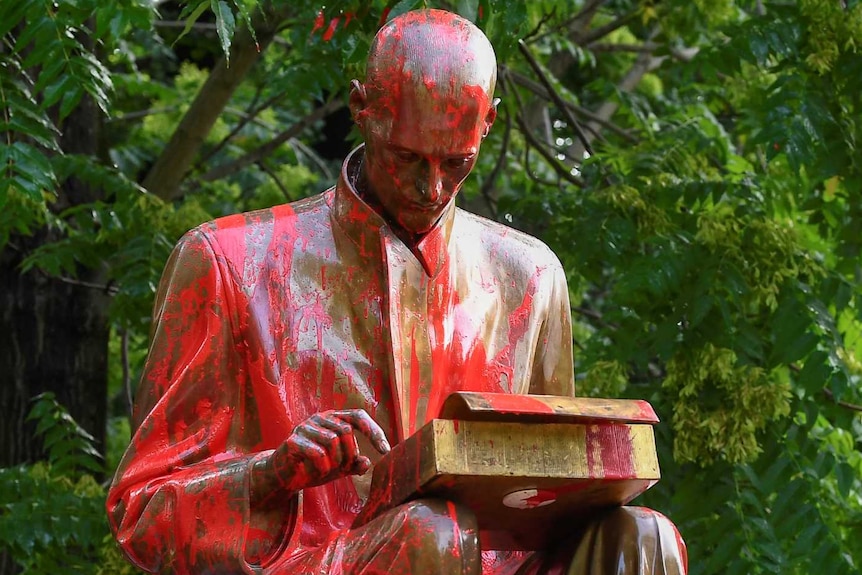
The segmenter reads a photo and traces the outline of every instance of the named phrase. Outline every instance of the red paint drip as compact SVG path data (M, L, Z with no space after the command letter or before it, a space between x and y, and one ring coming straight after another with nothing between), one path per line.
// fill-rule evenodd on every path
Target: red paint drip
M419 396L421 392L420 387L421 383L420 378L420 364L416 349L415 339L417 334L416 334L415 324L410 337L411 344L410 371L408 413L408 435L415 433L420 424L417 420L418 402Z
M632 457L633 450L631 436L627 426L614 424L602 425L588 426L588 445L598 442L600 448L605 479L620 479L633 478L635 474L635 469Z

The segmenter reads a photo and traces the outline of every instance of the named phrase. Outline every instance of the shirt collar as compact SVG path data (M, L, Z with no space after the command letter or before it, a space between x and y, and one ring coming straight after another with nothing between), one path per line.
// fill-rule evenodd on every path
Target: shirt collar
M333 209L334 217L338 224L358 247L362 256L379 255L381 248L381 239L384 235L392 241L403 243L391 229L385 218L365 202L359 195L354 185L358 175L364 153L364 145L360 145L345 158L335 190ZM448 261L449 245L455 214L455 203L453 199L433 228L420 239L415 246L406 246L419 262L429 277L436 277Z

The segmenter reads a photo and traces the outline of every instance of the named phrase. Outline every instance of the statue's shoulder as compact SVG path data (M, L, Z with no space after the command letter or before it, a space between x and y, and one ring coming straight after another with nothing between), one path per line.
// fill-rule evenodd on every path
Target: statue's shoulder
M204 223L191 230L188 234L202 236L215 243L229 242L241 238L247 238L275 233L301 233L301 230L326 221L328 217L330 201L328 199L332 189L319 194L293 202L257 210L227 215Z
M557 256L545 242L526 233L501 223L464 210L458 209L456 213L456 224L455 228L459 244L469 246L472 253L496 260L505 260L508 265L534 270L538 267L560 267L560 262Z
M274 206L269 208L233 214L208 221L188 231L178 243L177 249L203 249L211 252L217 257L232 261L242 262L248 258L249 254L256 254L262 258L274 242L290 244L293 240L319 233L329 225L330 197L332 190L327 191L298 201Z

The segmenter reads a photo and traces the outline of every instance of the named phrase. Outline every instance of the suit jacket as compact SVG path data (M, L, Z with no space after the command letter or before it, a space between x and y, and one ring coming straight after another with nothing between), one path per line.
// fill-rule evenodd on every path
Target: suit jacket
M145 570L184 573L252 572L294 549L319 545L333 532L348 528L362 507L368 478L348 477L305 490L279 511L282 526L277 534L259 532L248 498L249 467L277 446L308 416L327 409L364 408L381 425L393 445L434 417L447 394L459 390L570 395L574 393L569 300L564 272L556 256L541 241L450 205L434 229L411 248L398 239L381 216L358 196L351 184L362 148L346 158L338 184L322 194L294 203L218 219L186 233L168 261L157 295L151 345L136 402L133 439L116 473L107 501L110 520L120 545L132 561ZM263 558L249 548L248 540L268 539Z

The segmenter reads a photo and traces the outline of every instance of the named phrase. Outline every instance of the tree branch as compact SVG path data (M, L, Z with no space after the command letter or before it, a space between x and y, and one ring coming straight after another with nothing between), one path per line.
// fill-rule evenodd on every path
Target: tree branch
M535 37L537 37L542 27L548 20L554 16L556 12L556 7L549 12L543 15L538 23L531 32L525 35L522 41L526 42Z
M571 102L565 101L566 106L574 112L592 122L596 123L631 142L636 143L639 139L630 132L605 119L600 117L589 110ZM535 94L547 100L551 100L550 96L543 86L526 76L514 70L507 69L507 73L511 76L515 83L529 90ZM595 129L589 123L585 128L596 133Z
M173 112L179 108L179 106L165 106L167 107L152 108L131 112L108 118L104 121L107 123L112 123L130 121L135 120L149 116L154 115Z
M296 138L292 138L289 142L291 146L295 147L298 151L310 159L321 172L327 180L332 181L335 177L330 168L320 156L312 149Z
M518 46L530 65L541 81L551 98L573 127L577 136L581 141L586 151L591 155L593 154L590 142L580 124L564 101L556 91L548 78L532 54L527 46L523 41L519 41Z
M56 280L71 285L88 288L100 291L110 296L114 296L119 292L119 288L111 282L104 284L97 283L80 280L61 275L52 275L39 268L36 268L42 276L50 280Z
M224 58L215 66L157 160L143 180L143 187L164 200L170 200L178 195L181 183L201 148L207 135L235 91L262 53L273 40L281 24L293 10L290 3L269 1L255 16L252 23L257 35L257 43L245 27L239 28L234 38L229 62Z
M617 87L619 91L627 93L632 91L637 85L646 73L654 69L663 61L663 57L655 57L651 52L641 52L637 57L633 65L619 83ZM609 121L620 105L613 101L605 101L598 109L595 114L602 120ZM580 157L588 148L575 144L570 147L570 155L576 157ZM658 33L658 27L654 27L650 32L646 41L649 44Z
M523 103L511 78L507 73L505 80L510 86L510 91L514 94L518 109L515 115L515 120L528 143L527 153L530 145L542 156L558 176L580 188L584 188L585 184L582 179L571 173L571 168L561 165L559 161L546 149L542 142L538 140L523 117ZM528 175L530 175L528 160L524 160Z
M301 133L309 126L344 106L344 102L340 99L333 99L315 110L276 136L272 140L239 158L231 162L215 167L201 176L199 180L212 181L220 179L235 173L248 166L257 163L271 154L281 145Z
M530 39L530 43L534 43L550 35L565 29L571 34L576 34L590 23L600 7L609 0L589 0L580 11L560 24ZM527 36L523 40L528 41Z
M824 395L830 400L837 405L853 411L862 412L862 405L845 402L840 400L836 400L834 394L831 390L824 388L823 391Z
M521 113L516 113L516 120L521 130L528 142L547 162L557 175L578 187L582 189L585 185L582 179L571 173L571 171L561 164L543 145L530 130Z
M618 327L618 326L607 322L601 313L588 308L577 306L572 306L571 311L576 314L582 316L592 319L600 326L615 331Z
M529 179L542 186L551 187L561 185L559 180L555 182L543 179L532 171L530 157L530 151L535 148L527 144L524 153L524 160L525 172Z
M266 162L262 160L256 164L273 180L273 181L282 193L285 198L285 201L288 202L293 201L289 193L276 174L267 166Z
M248 111L242 114L240 120L234 128L211 150L197 163L198 166L203 165L216 154L249 123L259 115L263 111L276 102L284 96L284 92L279 92L268 99L263 103L257 106L253 104Z
M577 45L586 46L593 43L614 31L624 26L634 19L637 13L636 9L629 12L606 24L597 28L592 29L586 33L582 35L576 32L573 35L573 40Z
M512 121L511 114L505 113L505 130L503 134L503 139L501 143L501 149L494 167L486 180L483 184L481 190L481 194L485 201L491 214L496 218L496 203L493 198L492 193L494 189L496 181L504 165L509 145L512 127Z
M187 26L187 22L183 21L157 20L153 22L153 27L170 28L174 28L185 29ZM191 29L210 31L217 31L216 23L196 22L192 24Z
M651 42L647 42L643 44L607 43L594 43L587 46L588 49L594 52L633 52L637 53L646 52L653 53L659 45Z
M579 22L583 24L589 24L589 23L603 4L607 3L608 0L590 0L585 3L583 8L579 11L569 23L569 28L573 24Z

